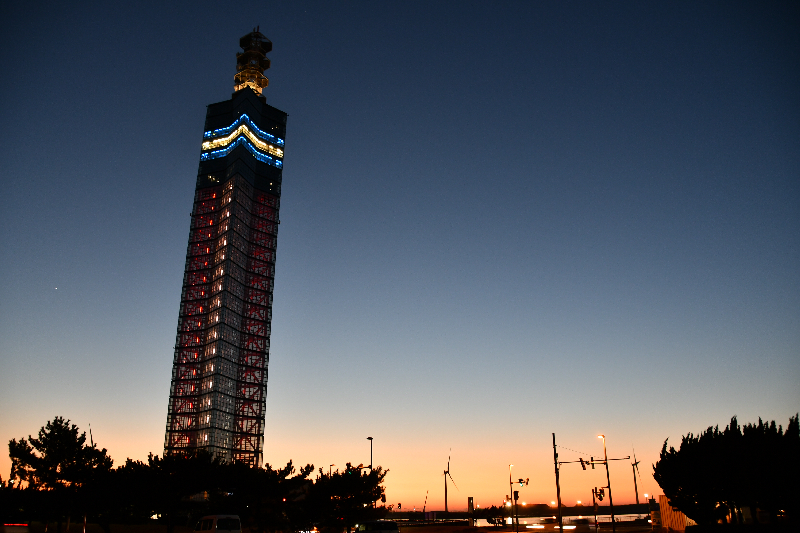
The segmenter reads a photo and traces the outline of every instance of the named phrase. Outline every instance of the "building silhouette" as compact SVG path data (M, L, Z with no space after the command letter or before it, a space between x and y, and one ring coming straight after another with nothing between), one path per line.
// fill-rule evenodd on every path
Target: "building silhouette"
M273 291L286 120L287 114L267 104L262 92L269 83L263 72L271 66L267 55L273 44L257 29L240 39L241 53L237 53L237 69L232 99L208 105L192 213L178 323L165 440L165 454L203 449L222 459L259 465L263 462L264 423Z

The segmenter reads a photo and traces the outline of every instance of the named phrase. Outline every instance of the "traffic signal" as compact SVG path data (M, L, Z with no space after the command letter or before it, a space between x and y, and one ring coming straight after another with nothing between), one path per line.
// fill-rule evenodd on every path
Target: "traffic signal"
M586 464L582 458L579 458L580 463L583 470L586 470Z
M514 500L517 501L519 498L519 491L513 491Z
M400 503L399 502L397 507L399 511L400 510L402 509L402 504Z

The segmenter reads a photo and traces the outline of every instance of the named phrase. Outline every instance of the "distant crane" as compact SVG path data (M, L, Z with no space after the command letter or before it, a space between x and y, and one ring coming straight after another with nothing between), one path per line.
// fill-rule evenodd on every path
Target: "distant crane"
M452 477L450 473L450 456L448 456L447 468L444 472L444 488L445 508L445 512L449 512L448 507L447 478L449 477L453 483L457 490L459 490Z
M639 498L637 480L637 474L639 474L639 479L640 477L638 466L640 462L636 459L635 452L634 448L633 455L634 461L632 464L633 477L636 496L636 504L639 505Z

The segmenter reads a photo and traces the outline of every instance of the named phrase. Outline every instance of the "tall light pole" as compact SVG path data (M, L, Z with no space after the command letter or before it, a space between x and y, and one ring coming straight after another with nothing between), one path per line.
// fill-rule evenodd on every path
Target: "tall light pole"
M615 522L612 493L610 485L610 479L606 446L605 436L601 434L597 436L603 440L604 452L604 461L606 469L607 474L607 478L610 509L611 518L612 526L612 532L615 533Z
M512 506L513 504L513 484L511 476L511 469L513 466L513 464L509 464L509 485L510 489L509 496L509 502Z
M369 467L371 472L372 472L373 464L373 436L372 438L371 436L366 439L370 441L370 463ZM376 507L376 503L377 502L373 501L373 507Z
M514 518L515 523L516 527L516 532L519 533L518 508L517 500L519 499L515 497L513 486L513 481L511 477L511 467L513 467L513 464L509 464L509 480L510 490L511 494L509 496L513 502ZM523 483L527 485L528 481L521 478L520 477L519 481L521 487Z

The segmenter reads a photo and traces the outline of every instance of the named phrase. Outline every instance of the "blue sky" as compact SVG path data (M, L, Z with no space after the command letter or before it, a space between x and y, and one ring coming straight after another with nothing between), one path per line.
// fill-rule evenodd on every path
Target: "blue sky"
M433 507L443 507L441 473L451 452L458 491L451 492L451 508L466 507L466 495L486 506L503 499L508 464L533 481L523 497L536 502L554 499L551 433L565 446L599 456L597 433L607 434L610 454L643 459L641 493L659 491L649 473L663 441L731 419L786 421L800 409L800 132L798 7L791 3L645 3L391 2L240 2L235 9L208 2L63 5L45 2L34 7L7 3L2 8L2 154L6 204L0 264L0 435L4 440L33 433L56 414L70 418L108 449L117 462L161 452L189 220L206 106L231 97L238 38L257 25L274 43L267 102L289 113L274 305L265 458L272 463L368 463L368 436L375 437L375 462L391 469L386 485L390 503L421 504L428 489ZM589 500L593 479L564 471L565 498ZM629 466L622 462L611 469L621 502L634 500ZM0 474L6 479L9 461L1 457Z

